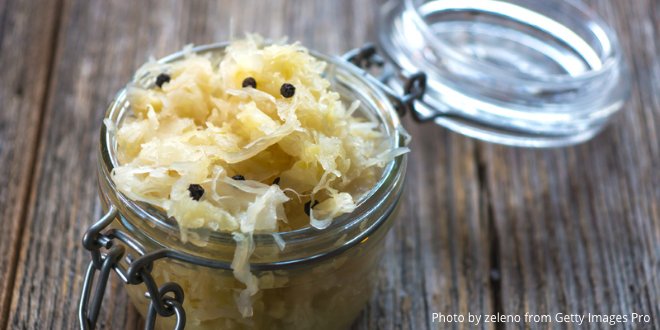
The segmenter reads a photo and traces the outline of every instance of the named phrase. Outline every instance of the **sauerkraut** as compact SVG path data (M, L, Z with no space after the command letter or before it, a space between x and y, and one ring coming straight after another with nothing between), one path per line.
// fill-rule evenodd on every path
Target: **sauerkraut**
M147 77L126 87L127 95L133 114L118 127L108 127L116 132L118 165L111 174L118 191L132 199L157 206L178 222L182 241L189 239L189 229L201 228L232 233L237 244L232 265L234 278L245 286L233 297L241 317L248 318L254 314L253 304L265 279L250 272L249 259L254 248L253 235L257 233L273 234L281 249L286 247L277 234L310 226L321 230L329 226L334 218L353 211L358 201L376 185L386 162L408 150L404 148L390 148L377 124L354 115L359 103L345 105L323 76L325 64L309 54L307 49L297 43L265 45L260 37L251 35L228 46L223 56L205 56L188 52L183 60L165 64L149 61L138 70L137 77Z

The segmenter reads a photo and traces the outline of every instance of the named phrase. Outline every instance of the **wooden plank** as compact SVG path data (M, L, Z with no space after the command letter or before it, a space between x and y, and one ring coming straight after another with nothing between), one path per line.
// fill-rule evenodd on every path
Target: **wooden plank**
M47 85L54 46L52 30L56 30L58 10L57 0L46 3L31 0L19 1L0 1L0 69L0 103L2 107L0 111L0 188L0 246L0 313L0 327L5 327L19 248L22 225L26 204L29 194L34 192L29 186L33 166L41 115L47 92Z
M526 313L552 315L553 323L528 323L525 329L603 329L611 326L601 323L568 324L555 322L556 313L570 314L627 315L627 322L611 327L619 329L660 329L660 285L657 280L660 267L660 177L656 174L660 164L658 95L659 82L657 33L659 26L657 2L641 0L628 2L612 1L589 1L590 5L615 27L629 59L635 77L632 100L614 125L591 142L571 148L539 151L509 148L479 143L479 156L487 166L486 182L499 245L497 249L501 266L501 309L505 314L522 315ZM649 323L632 323L631 313L650 315ZM522 329L522 324L505 324L503 329Z

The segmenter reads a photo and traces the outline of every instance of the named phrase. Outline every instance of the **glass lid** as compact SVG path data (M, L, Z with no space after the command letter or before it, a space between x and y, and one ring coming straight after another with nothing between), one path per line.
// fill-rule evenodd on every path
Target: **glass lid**
M586 141L601 131L624 105L630 94L630 75L615 33L598 16L582 3L572 0L393 0L384 5L379 16L378 36L379 46L392 64L389 72L401 72L383 80L397 92L403 91L406 79L420 71L426 74L426 89L423 97L412 102L416 118L429 118L437 124L466 135L491 142L524 147L559 147Z

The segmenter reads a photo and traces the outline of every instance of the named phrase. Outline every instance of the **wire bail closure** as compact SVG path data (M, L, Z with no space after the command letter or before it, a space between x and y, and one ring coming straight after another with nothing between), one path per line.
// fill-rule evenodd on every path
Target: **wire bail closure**
M433 115L424 117L414 108L414 100L421 100L426 91L427 83L427 75L422 71L411 74L401 71L398 76L403 80L403 95L400 95L391 89L386 83L393 76L393 72L387 72L376 78L365 71L374 66L381 67L385 66L385 60L377 54L377 47L372 43L367 43L361 47L351 50L342 56L343 59L359 68L363 70L363 76L378 86L388 97L392 102L399 116L403 116L407 113L410 113L413 119L419 123L430 121L442 115L440 112Z
M157 316L168 317L176 314L177 320L174 330L183 330L186 322L186 315L183 307L184 293L180 285L171 281L158 287L151 273L154 261L166 256L161 254L146 253L137 242L122 232L110 229L102 233L119 214L115 206L111 205L107 213L87 230L82 241L84 248L91 252L92 260L89 265L86 273L79 308L79 318L81 329L86 330L91 330L95 329L110 273L113 269L126 284L133 285L145 284L147 288L145 296L151 300L145 325L145 330L153 330ZM136 259L126 252L126 246L115 243L115 238L132 248L141 256ZM119 264L123 257L130 266L127 271ZM92 296L92 290L95 274L100 273ZM102 248L108 251L104 253L100 252Z

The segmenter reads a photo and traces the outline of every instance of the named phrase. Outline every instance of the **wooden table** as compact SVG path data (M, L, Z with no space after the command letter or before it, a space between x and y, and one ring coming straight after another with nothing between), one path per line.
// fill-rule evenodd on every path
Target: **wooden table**
M419 125L405 119L413 134L407 189L400 218L388 238L387 255L376 294L355 324L356 329L660 329L660 23L660 2L652 0L592 0L587 2L617 30L634 75L632 99L614 125L589 143L556 150L527 150L482 143L431 125ZM272 1L242 0L238 1L32 0L0 0L0 255L0 325L12 329L78 329L76 309L84 270L91 257L80 244L84 231L102 213L97 194L95 155L101 118L112 96L149 56L162 57L190 43L203 44L226 40L247 30L274 37L287 35L321 52L339 54L374 39L373 21L379 1ZM138 329L142 323L117 278L113 278L100 320L101 329ZM432 323L432 313L459 314L552 315L551 323ZM611 326L595 323L576 324L555 322L556 313L628 315L628 322ZM650 316L649 323L630 323L632 312Z

